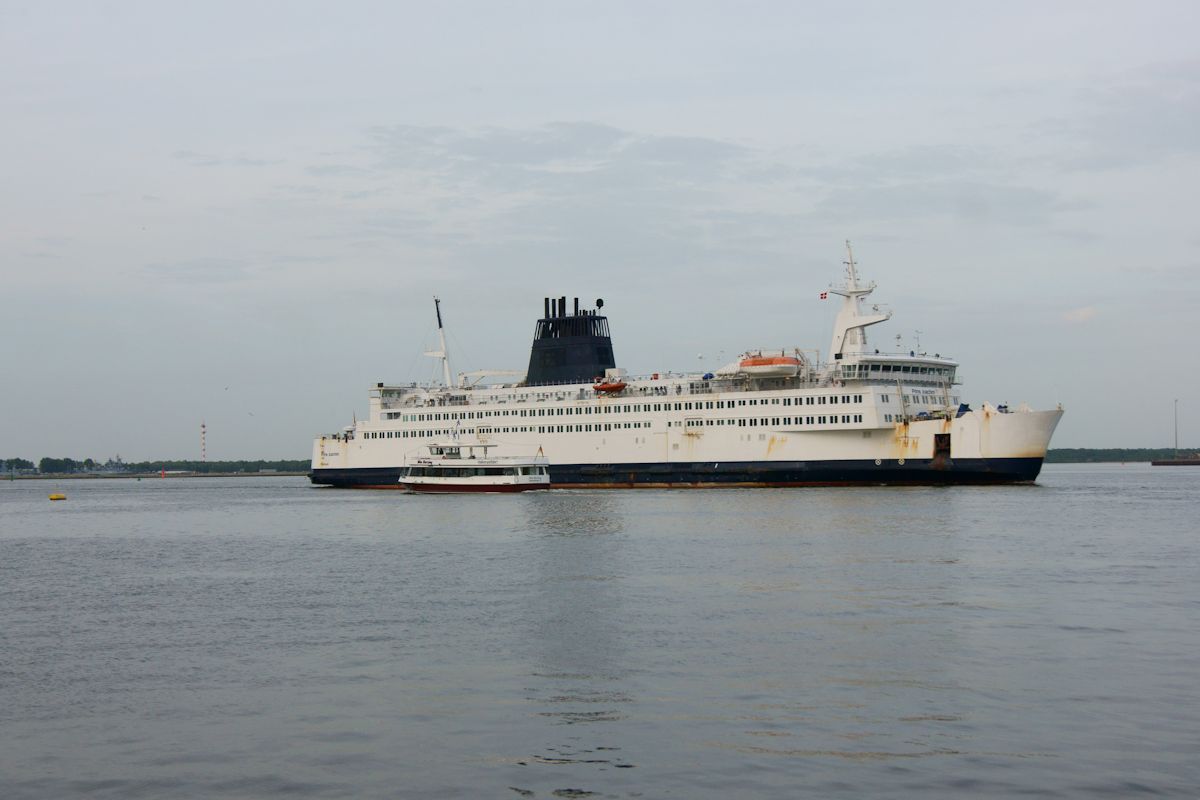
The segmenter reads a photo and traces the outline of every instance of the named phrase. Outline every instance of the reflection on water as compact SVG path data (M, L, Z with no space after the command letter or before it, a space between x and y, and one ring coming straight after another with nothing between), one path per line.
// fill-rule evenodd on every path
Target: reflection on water
M521 497L528 502L522 505L524 529L531 533L549 536L563 536L582 535L593 536L622 533L625 528L624 511L617 492L552 490L547 492L527 493Z
M625 563L624 512L617 494L609 492L551 492L537 493L523 508L533 552L529 566L532 591L527 596L524 616L531 622L525 634L531 644L525 693L531 712L552 725L522 765L538 768L577 765L599 769L630 769L635 766L621 750L619 737L610 724L625 719L624 709L636 700L627 693L632 671L623 637L627 610L621 587L631 571Z
M0 731L0 797L139 796L681 797L1046 796L1149 793L1186 796L1200 781L1193 750L1200 721L1194 665L1200 661L1194 586L1200 585L1200 544L1180 522L1197 516L1200 474L1156 473L1146 468L1049 468L1038 487L585 492L553 491L506 497L438 497L314 490L294 479L67 482L68 503L48 503L39 483L0 485Z

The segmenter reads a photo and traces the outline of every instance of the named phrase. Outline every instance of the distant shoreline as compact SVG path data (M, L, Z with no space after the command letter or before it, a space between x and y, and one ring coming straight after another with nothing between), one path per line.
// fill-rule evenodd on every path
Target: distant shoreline
M56 480L73 479L82 480L115 479L222 478L278 477L305 477L309 475L309 470L245 471L217 471L169 470L164 473L158 470L142 472L101 473L88 473L0 474L0 480ZM1058 451L1050 450L1044 460L1044 464L1149 464L1156 462L1162 465L1190 464L1195 462L1190 457L1192 450L1181 451L1179 459L1174 458L1174 452L1160 449L1119 450L1113 449L1067 449Z
M224 461L220 466L236 468L223 470L170 469L172 463L181 467L202 466L198 462L176 461L140 463L138 471L118 472L53 472L40 473L30 472L18 473L0 472L0 480L9 479L23 480L181 478L230 477L269 477L278 476L291 477L308 476L309 468L296 468L306 462L298 460L290 461L275 464L291 469L270 469L268 461ZM1158 462L1163 465L1190 464L1197 456L1196 448L1058 448L1047 451L1044 464L1120 463L1127 464ZM145 469L152 465L159 469ZM166 467L165 476L161 470Z
M210 472L168 471L164 474L159 472L123 473L58 473L0 476L0 480L53 480L76 479L82 480L103 479L141 479L206 478L292 477L309 475L307 471L241 472Z

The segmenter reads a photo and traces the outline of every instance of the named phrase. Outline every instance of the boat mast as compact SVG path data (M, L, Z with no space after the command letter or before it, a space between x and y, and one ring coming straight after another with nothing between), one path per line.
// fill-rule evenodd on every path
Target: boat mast
M841 360L847 346L861 352L866 346L865 328L891 318L891 311L882 312L876 307L871 309L876 313L868 314L861 313L861 301L875 290L875 283L860 284L850 242L847 240L846 282L844 287L838 288L831 287L827 292L844 297L843 303L835 321L829 356L829 363Z
M440 299L435 296L434 299L439 339L440 350L436 351L427 351L425 355L441 359L442 363L444 383L448 389L451 385L451 373L448 358L443 324L440 312Z
M854 291L858 289L858 278L852 250L851 242L847 239L845 243L847 251L848 259L845 263L847 268L847 290Z

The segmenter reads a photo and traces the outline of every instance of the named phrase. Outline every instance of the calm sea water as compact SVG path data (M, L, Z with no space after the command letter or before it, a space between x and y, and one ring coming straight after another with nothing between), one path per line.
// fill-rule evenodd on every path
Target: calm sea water
M1198 796L1200 784L1200 469L1115 466L1047 466L1038 486L532 493L521 496L426 497L310 488L303 478L29 481L0 484L0 797L521 797L840 798ZM66 503L46 500L57 487L69 494Z

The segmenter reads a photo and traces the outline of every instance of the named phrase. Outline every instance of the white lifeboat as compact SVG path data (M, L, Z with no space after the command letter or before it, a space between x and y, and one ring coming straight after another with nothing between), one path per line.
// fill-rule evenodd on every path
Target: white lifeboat
M739 371L745 374L757 377L792 377L798 374L803 363L800 358L782 351L777 354L758 351L744 354L739 363Z

